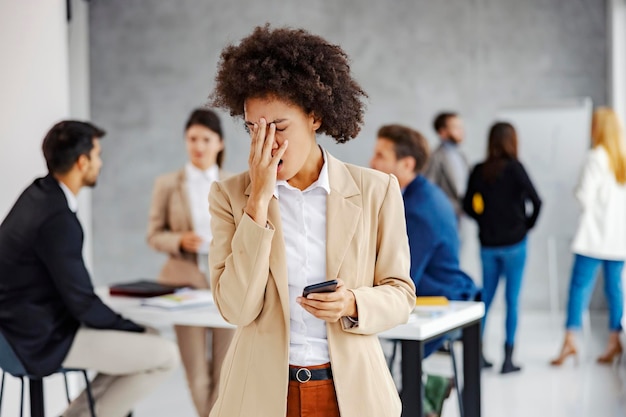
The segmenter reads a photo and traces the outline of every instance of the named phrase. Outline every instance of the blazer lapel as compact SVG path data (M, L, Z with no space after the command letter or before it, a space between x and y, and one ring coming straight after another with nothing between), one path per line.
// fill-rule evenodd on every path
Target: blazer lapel
M179 172L178 179L177 190L181 204L184 213L180 215L184 216L187 226L187 230L194 230L193 221L190 207L190 203L189 198L186 182L185 170L183 169Z
M344 164L326 152L327 157L331 192L327 200L327 223L326 254L327 260L326 271L328 280L337 278L342 263L348 248L353 238L362 215L362 209L360 205L360 190L357 186L352 176Z

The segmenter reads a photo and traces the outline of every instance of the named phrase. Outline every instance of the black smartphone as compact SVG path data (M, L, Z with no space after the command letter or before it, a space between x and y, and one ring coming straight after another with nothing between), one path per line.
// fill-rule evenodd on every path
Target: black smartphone
M308 294L313 293L319 293L334 292L336 289L338 283L337 280L332 280L306 286L304 289L302 296L306 298Z

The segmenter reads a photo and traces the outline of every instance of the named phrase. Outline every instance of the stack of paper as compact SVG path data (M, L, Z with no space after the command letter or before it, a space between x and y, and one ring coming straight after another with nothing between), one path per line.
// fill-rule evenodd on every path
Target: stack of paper
M448 298L441 296L417 296L416 299L416 306L413 311L413 315L419 318L434 318L440 316L448 310L450 304Z
M145 306L161 308L170 310L205 307L213 305L213 298L211 292L208 290L200 290L186 289L170 294L143 299L141 305Z

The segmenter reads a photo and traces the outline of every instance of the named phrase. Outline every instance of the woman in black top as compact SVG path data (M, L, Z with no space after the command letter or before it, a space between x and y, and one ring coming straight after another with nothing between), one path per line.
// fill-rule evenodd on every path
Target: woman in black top
M485 315L483 319L483 330L491 302L495 294L500 277L504 276L506 280L505 296L507 305L506 320L505 358L501 372L506 373L518 371L522 369L512 363L512 356L517 324L518 303L526 257L526 234L534 226L540 211L541 201L523 166L517 159L517 133L510 123L499 122L492 125L489 136L487 160L475 166L469 178L464 203L464 211L478 222L481 247L481 258L483 273L483 292L482 297L485 304ZM528 213L526 207L529 200L532 204L532 212ZM492 367L491 363L484 361L484 367Z

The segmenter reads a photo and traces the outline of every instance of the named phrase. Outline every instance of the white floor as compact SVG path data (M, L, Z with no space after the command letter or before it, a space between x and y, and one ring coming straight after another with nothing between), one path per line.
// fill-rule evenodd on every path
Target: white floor
M504 327L503 314L495 314L490 318L485 336L486 357L494 362L493 369L483 371L482 386L482 417L525 417L529 416L572 417L626 417L626 365L624 361L610 366L597 364L594 359L603 352L608 333L606 314L591 314L591 330L586 330L579 338L579 352L578 365L572 357L560 368L551 367L548 361L557 355L563 337L562 318L556 318L546 314L528 313L520 319L515 355L515 362L524 368L519 373L504 375L498 374L503 356ZM438 357L429 358L425 367L430 372L451 375L450 358L444 355L433 355ZM460 416L455 391L444 404L442 415L446 417Z
M485 337L486 356L495 363L494 369L483 371L482 402L483 417L525 417L529 416L572 417L626 417L626 361L610 366L597 365L594 360L602 351L607 337L606 314L591 314L591 331L580 338L579 344L582 351L577 366L572 359L560 368L549 367L548 361L558 352L563 334L561 318L554 318L546 313L527 313L520 319L517 345L515 355L516 362L523 366L523 370L518 374L500 375L498 371L502 358L503 332L503 317L495 311L490 320ZM170 379L136 407L134 417L195 417L182 370L178 370ZM0 413L2 417L19 416L16 401L19 396L19 384L12 383L5 393L5 402ZM427 372L451 375L450 360L448 356L435 354L424 363ZM444 404L443 417L459 417L455 391ZM63 398L61 381L46 383L46 400L52 395ZM56 407L48 406L48 412L56 412Z
M550 318L549 313L527 313L520 319L515 359L524 369L518 374L502 375L498 373L503 354L504 321L501 314L494 312L485 334L486 353L495 365L493 369L483 372L482 401L483 417L527 417L531 416L570 417L626 417L626 360L613 366L603 366L595 363L595 358L602 353L608 332L606 314L591 314L591 332L580 338L581 355L577 366L572 359L565 363L560 369L551 367L547 362L556 355L561 343L563 318ZM182 373L178 372L153 395L138 407L135 416L140 417L193 416ZM425 363L425 369L432 372L451 375L449 356L435 355ZM444 404L443 417L459 417L455 391Z

